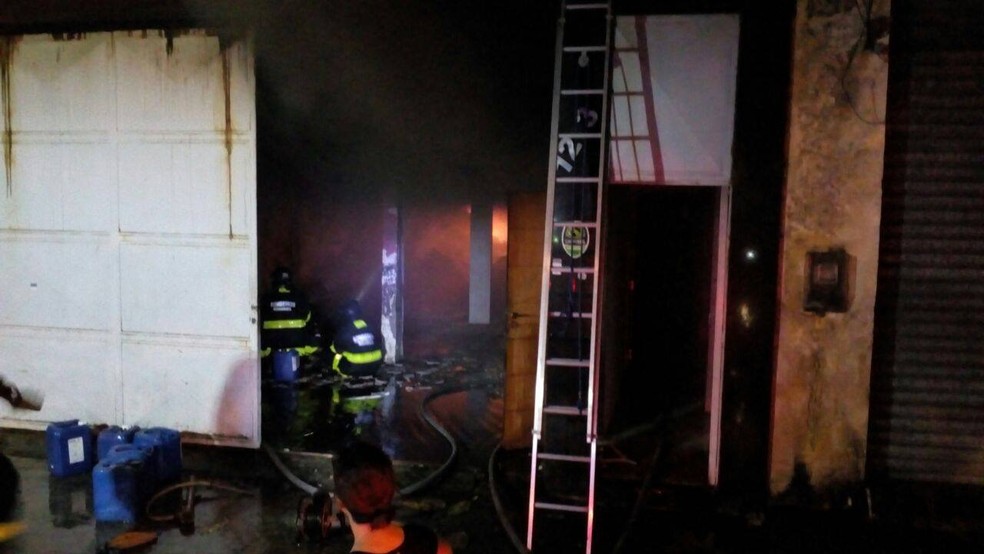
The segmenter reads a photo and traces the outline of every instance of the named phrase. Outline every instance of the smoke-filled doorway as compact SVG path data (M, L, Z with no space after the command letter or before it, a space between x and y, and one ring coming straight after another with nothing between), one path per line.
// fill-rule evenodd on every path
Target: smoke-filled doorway
M486 248L477 253L471 240L472 204L463 202L458 204L422 203L409 204L401 209L401 240L403 257L403 353L407 359L441 358L465 356L493 363L498 371L502 370L505 330L506 244L506 209L503 203L492 203ZM489 300L489 323L470 323L469 296L471 287L486 287ZM470 265L474 256L487 255L488 273L485 280L471 282Z
M601 443L611 445L615 452L648 462L659 448L652 474L657 482L707 485L711 426L709 352L713 318L714 277L717 265L716 245L721 187L637 186L609 186L605 242L603 292L603 321L601 333Z

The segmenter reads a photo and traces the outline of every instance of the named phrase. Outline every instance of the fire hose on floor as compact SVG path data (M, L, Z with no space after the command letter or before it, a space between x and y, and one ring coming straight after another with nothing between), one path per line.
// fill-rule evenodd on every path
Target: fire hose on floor
M322 541L342 527L334 505L332 492L323 488L311 484L296 476L283 462L275 450L268 445L262 446L279 471L293 484L307 495L301 499L298 507L297 528L299 536L310 541ZM446 475L458 455L458 445L451 433L438 422L427 408L430 402L439 397L469 389L470 387L455 386L443 388L429 394L422 400L418 410L418 415L441 435L450 447L450 453L441 466L422 479L398 490L397 497L408 497L425 489Z
M264 449L279 471L295 486L306 494L299 503L297 522L299 536L312 540L323 540L342 528L333 503L331 492L308 483L296 476L283 462L277 452L268 445L263 445ZM467 386L446 387L433 392L422 399L417 414L439 433L450 446L451 452L441 466L424 478L399 490L398 496L404 497L413 495L425 489L443 477L457 458L458 449L457 442L448 430L437 421L427 408L431 401L443 396L476 388L477 384ZM529 552L511 524L497 492L498 487L495 480L495 459L501 448L501 442L493 449L488 462L488 484L492 501L501 525L517 552L524 554Z

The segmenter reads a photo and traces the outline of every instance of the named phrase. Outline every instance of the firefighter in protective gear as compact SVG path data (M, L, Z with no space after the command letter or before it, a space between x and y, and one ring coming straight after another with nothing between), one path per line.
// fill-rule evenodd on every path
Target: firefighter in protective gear
M320 343L321 336L316 324L312 319L312 311L305 295L294 287L290 270L285 267L278 267L271 276L271 290L261 298L261 319L262 323L261 338L261 357L267 357L273 350L286 349L296 350L300 356L311 356L321 350Z
M381 367L383 358L382 342L379 333L368 325L363 318L361 308L357 301L349 300L333 316L334 336L330 347L334 355L332 369L344 377L373 377Z

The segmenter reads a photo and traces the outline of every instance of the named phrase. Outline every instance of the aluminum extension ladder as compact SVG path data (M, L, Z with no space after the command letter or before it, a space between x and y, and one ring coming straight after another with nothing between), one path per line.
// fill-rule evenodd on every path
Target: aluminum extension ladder
M598 377L597 350L601 245L602 190L606 166L610 61L612 37L612 0L564 0L558 22L552 115L552 136L547 194L543 273L541 278L540 317L526 548L532 551L573 551L557 543L557 536L584 542L586 554L591 553L594 518L595 476L597 457L597 419ZM573 530L584 529L584 536Z

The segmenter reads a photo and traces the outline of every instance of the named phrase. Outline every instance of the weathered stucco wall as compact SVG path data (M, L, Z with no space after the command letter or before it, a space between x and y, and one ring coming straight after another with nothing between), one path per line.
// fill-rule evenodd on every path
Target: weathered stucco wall
M780 286L780 312L771 455L771 488L774 495L788 488L797 465L817 492L863 478L868 415L869 382L876 284L888 60L883 47L864 49L864 17L855 2L832 0L798 0L794 45L794 59ZM843 247L849 255L849 307L845 313L815 314L804 310L807 252ZM871 16L884 23L889 11L890 0L875 0Z

